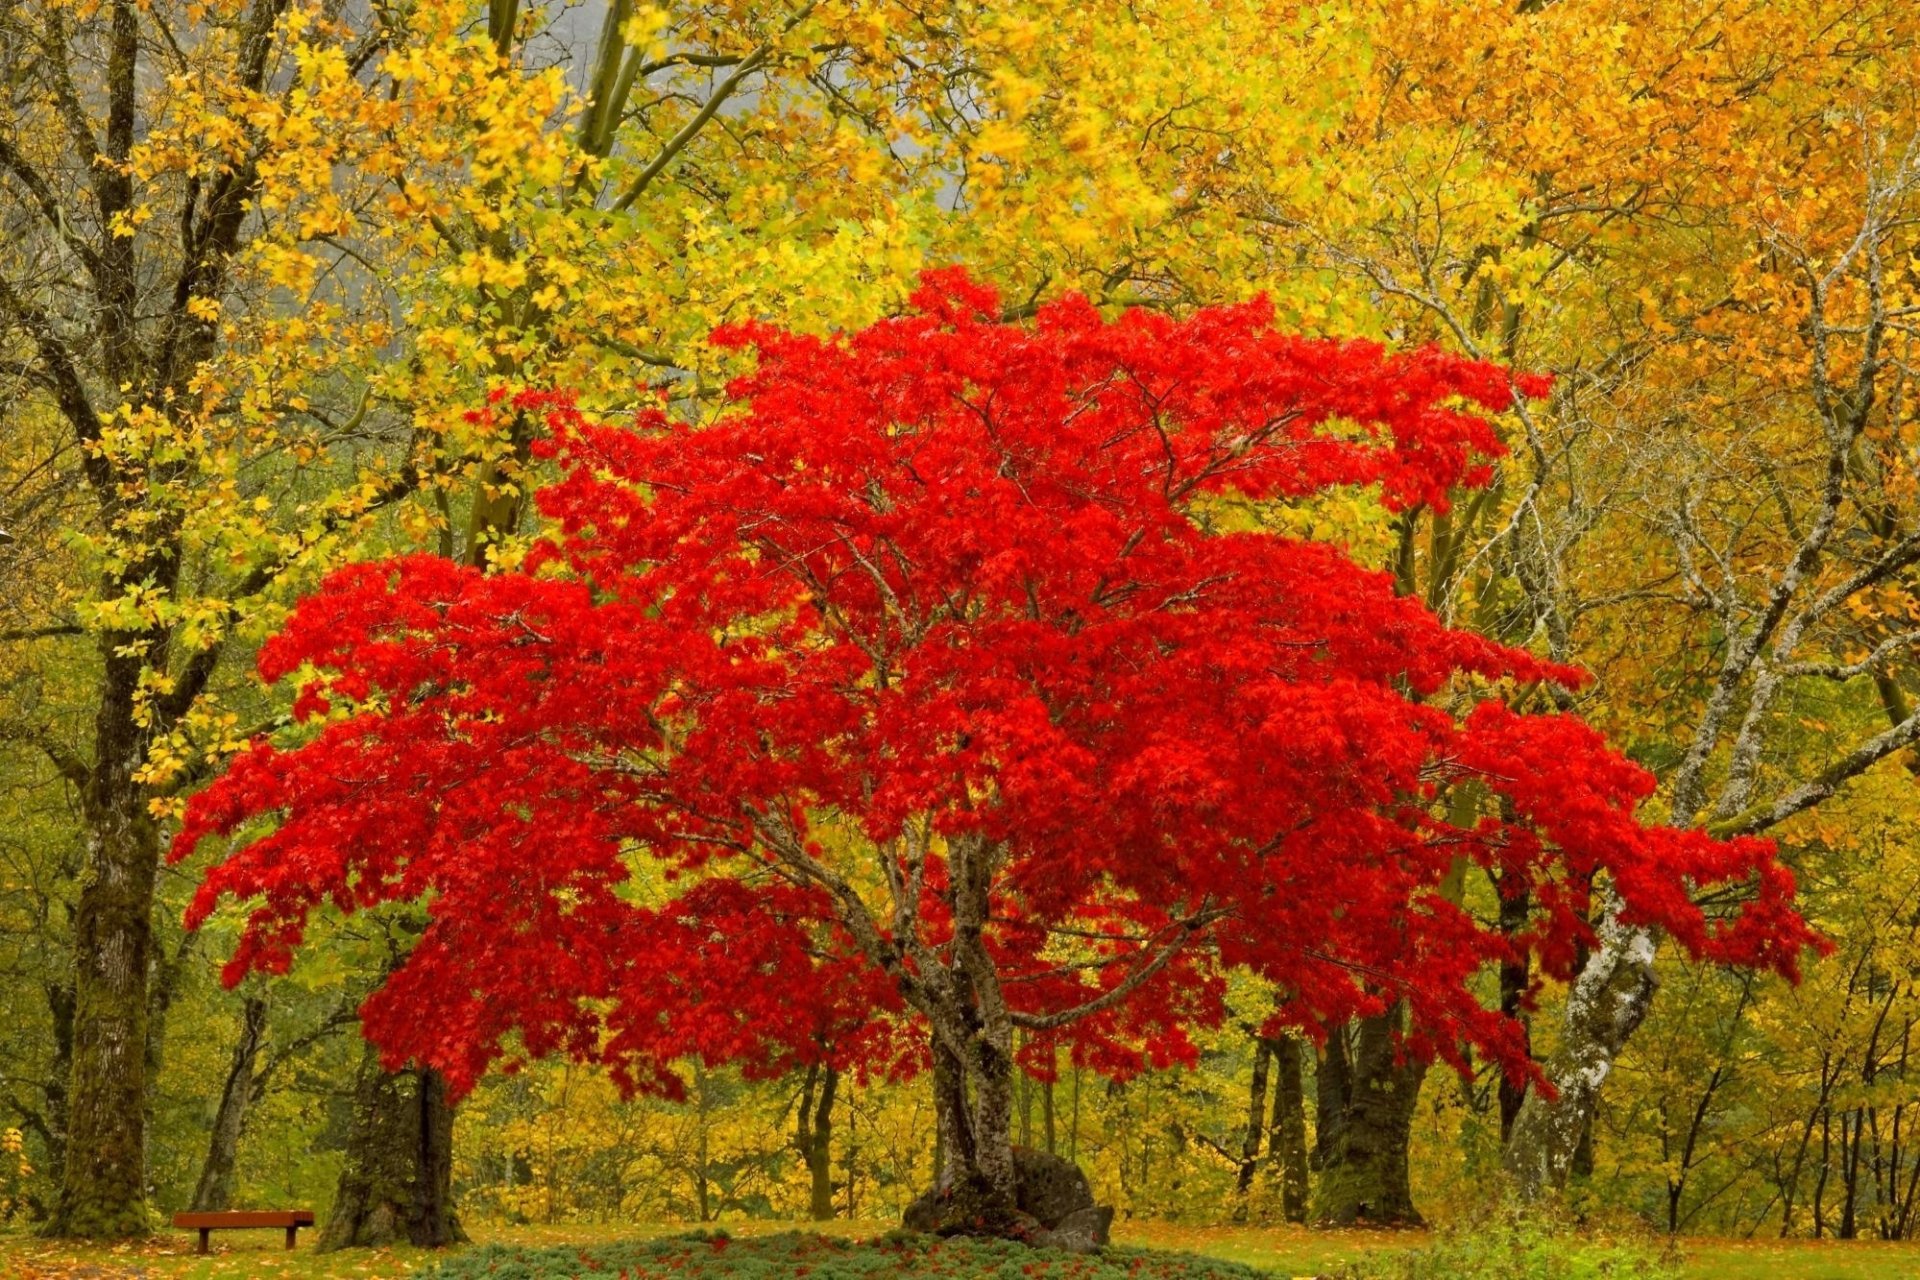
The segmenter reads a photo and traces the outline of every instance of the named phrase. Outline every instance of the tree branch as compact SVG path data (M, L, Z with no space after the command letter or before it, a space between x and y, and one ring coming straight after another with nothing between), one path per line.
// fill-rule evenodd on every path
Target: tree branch
M1203 909L1176 924L1176 936L1146 963L1125 978L1119 984L1098 996L1077 1006L1043 1015L1011 1012L1013 1024L1023 1029L1039 1031L1052 1030L1117 1005L1161 971L1200 929L1231 913L1227 908Z
M1754 834L1768 829L1830 797L1846 783L1879 761L1920 739L1920 714L1915 714L1868 740L1834 762L1809 781L1768 802L1753 806L1727 819L1709 824L1708 832L1720 837Z

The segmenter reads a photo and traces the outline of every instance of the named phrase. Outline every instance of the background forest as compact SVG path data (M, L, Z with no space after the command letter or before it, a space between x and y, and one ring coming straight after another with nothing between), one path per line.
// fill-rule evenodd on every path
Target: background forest
M0 0L0 1132L0 1218L116 1233L155 1209L364 1197L381 1091L410 1091L463 1218L545 1222L893 1216L930 1180L934 1143L923 1089L822 1071L769 1082L692 1064L687 1102L621 1101L604 1077L556 1062L488 1080L448 1117L430 1079L389 1077L357 1034L356 1007L413 936L403 913L334 917L288 975L221 986L240 913L187 933L180 918L205 865L161 863L183 802L233 750L289 713L252 675L253 651L327 567L411 548L510 566L528 545L533 420L473 413L495 390L570 387L590 410L621 411L653 387L697 419L744 357L705 344L716 323L751 318L822 332L896 312L924 268L962 262L1025 313L1059 293L1174 311L1266 294L1282 328L1430 344L1557 376L1551 396L1508 415L1498 479L1441 514L1342 497L1266 507L1262 522L1347 542L1447 620L1593 672L1571 703L1663 781L1653 816L1779 839L1809 919L1834 945L1799 983L1686 964L1642 929L1603 928L1572 998L1521 970L1486 974L1486 1000L1528 1017L1535 1052L1576 1103L1556 1117L1488 1069L1469 1079L1395 1059L1396 1014L1329 1029L1325 1046L1256 1034L1271 995L1247 986L1198 1067L1113 1078L1031 1058L1016 1101L1021 1142L1076 1158L1123 1216L1178 1220L1443 1221L1480 1199L1504 1163L1675 1232L1911 1237L1920 1205L1920 996L1920 714L1920 427L1911 377L1920 300L1920 10L1899 0L1345 0L707 3L533 0ZM1479 880L1464 900L1516 930L1531 908ZM1599 992L1633 1016L1595 1023Z

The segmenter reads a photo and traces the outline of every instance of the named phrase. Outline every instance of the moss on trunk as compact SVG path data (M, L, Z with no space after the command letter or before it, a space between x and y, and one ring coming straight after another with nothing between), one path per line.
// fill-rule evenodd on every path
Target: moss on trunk
M1325 1225L1416 1226L1424 1223L1412 1200L1407 1163L1411 1124L1426 1065L1400 1054L1396 1036L1404 1023L1404 1009L1397 1007L1385 1014L1356 1022L1350 1051L1344 1034L1331 1037L1318 1079L1321 1087L1318 1180L1314 1189L1312 1219Z
M49 1231L54 1235L105 1238L145 1235L154 1225L145 1197L145 1116L147 1101L148 974L152 948L150 920L158 862L157 834L139 806L123 796L97 790L90 798L90 856L76 905L72 1069L67 1102L67 1142L60 1195Z
M389 1072L382 1070L377 1049L367 1045L359 1068L346 1162L333 1205L316 1246L322 1251L403 1243L434 1248L467 1239L454 1213L451 1189L453 1111L444 1079L432 1071L416 1069Z

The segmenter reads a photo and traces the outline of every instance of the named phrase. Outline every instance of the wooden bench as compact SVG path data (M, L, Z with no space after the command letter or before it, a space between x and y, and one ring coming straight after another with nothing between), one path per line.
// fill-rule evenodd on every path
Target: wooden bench
M275 1211L177 1212L173 1217L173 1225L178 1228L198 1230L198 1254L209 1253L211 1231L222 1229L285 1228L285 1249L295 1249L297 1232L300 1227L314 1225L316 1215L310 1210L283 1210Z

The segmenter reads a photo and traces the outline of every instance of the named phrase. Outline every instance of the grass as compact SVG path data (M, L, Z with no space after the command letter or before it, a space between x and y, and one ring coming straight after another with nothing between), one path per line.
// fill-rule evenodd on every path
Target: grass
M115 1246L75 1246L0 1234L0 1280L414 1280L444 1256L413 1249L354 1251L322 1257L305 1242L291 1254L282 1251L278 1231L216 1233L213 1255L198 1259L190 1233L166 1231L146 1243ZM1375 1232L1310 1232L1296 1228L1185 1227L1162 1224L1118 1224L1117 1239L1121 1246L1190 1253L1243 1264L1275 1277L1331 1275L1371 1254L1418 1244L1418 1237ZM1920 1245L1870 1242L1737 1242L1690 1240L1683 1243L1680 1273L1683 1280L1909 1280L1920 1275ZM567 1225L475 1228L476 1248L489 1244L542 1248L632 1244L686 1231L685 1226ZM742 1241L794 1229L794 1223L728 1223L729 1232ZM892 1223L827 1223L831 1235L849 1238L878 1236ZM455 1259L475 1250L454 1251Z
M583 1280L617 1276L627 1280L784 1280L801 1275L820 1280L1263 1280L1262 1273L1237 1263L1187 1254L1119 1246L1095 1257L1033 1248L1002 1240L942 1240L900 1231L873 1241L848 1241L806 1231L764 1237L680 1236L665 1239L537 1248L491 1245L465 1251L434 1266L421 1280Z

